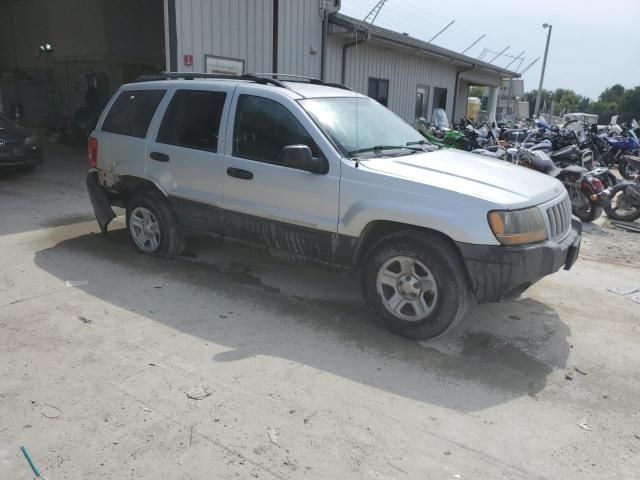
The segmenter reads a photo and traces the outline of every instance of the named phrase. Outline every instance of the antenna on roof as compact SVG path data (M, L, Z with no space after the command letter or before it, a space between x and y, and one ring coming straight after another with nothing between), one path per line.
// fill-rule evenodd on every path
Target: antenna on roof
M453 19L450 23L443 28L437 33L429 40L426 43L430 44L433 40L439 36L452 25L456 22Z
M538 57L533 61L526 67L521 71L516 73L518 73L522 76L525 72L531 68L540 58L541 57Z
M488 62L486 62L490 64L503 54L511 47L509 46L508 46L500 52Z
M514 62L518 60L524 55L525 51L523 51L515 57L513 59L508 65L503 68L506 70L514 63Z
M387 0L379 0L376 5L372 8L362 21L363 26L365 26L365 34L367 34L371 26L375 21Z
M466 48L466 49L459 53L459 55L463 55L474 46L481 40L486 36L486 34L482 34L482 35Z

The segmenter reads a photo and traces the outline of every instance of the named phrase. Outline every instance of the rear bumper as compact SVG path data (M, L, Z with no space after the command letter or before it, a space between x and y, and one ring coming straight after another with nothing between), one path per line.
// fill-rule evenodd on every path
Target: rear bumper
M23 167L33 167L43 164L43 159L42 148L38 146L39 147L13 147L15 148L6 147L0 150L0 168Z
M111 207L111 202L108 193L100 183L97 170L93 169L87 173L87 188L94 212L97 221L103 234L107 234L107 228L109 224L116 216Z
M580 246L582 226L579 221L574 220L569 234L561 242L549 241L532 245L514 247L483 245L477 245L462 243L457 244L463 257L477 301L480 303L497 302L504 299L515 298L536 282L546 276L557 271L563 267L567 270L571 268L577 259Z

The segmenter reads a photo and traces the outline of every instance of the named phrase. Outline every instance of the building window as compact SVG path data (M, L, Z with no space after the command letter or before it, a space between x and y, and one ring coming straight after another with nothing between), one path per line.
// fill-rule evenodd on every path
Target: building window
M216 152L217 150L219 130L222 112L225 104L226 94L222 92L189 90L179 90L175 94L167 110L159 131L157 142L182 147L206 150Z
M428 107L430 87L426 86L419 85L416 90L415 116L415 119L418 119L422 117L427 118L428 116Z
M433 95L433 109L440 108L446 110L447 98L447 89L445 88L435 87Z
M384 79L373 78L369 78L368 85L368 96L377 101L384 106L388 106L388 101L389 81Z

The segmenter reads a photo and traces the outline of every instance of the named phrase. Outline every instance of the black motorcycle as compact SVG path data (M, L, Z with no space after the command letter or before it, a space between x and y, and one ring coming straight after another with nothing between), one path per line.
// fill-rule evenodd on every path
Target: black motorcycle
M561 168L555 165L549 156L541 151L532 151L521 147L516 155L516 163L520 164L554 177L561 181L567 190L571 201L572 211L582 222L592 222L601 216L603 209L609 207L608 191L603 180L607 178L609 172L607 168L601 167L591 171L578 165L571 165ZM589 155L590 151L584 154Z

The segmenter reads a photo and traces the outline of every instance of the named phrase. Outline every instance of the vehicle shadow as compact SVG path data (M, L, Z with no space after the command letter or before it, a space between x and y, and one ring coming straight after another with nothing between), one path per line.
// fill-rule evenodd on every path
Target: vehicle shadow
M548 375L555 369L565 367L570 348L567 339L571 331L552 308L531 299L473 308L457 328L442 338L425 342L411 341L386 332L375 324L360 299L358 281L351 276L300 263L284 262L265 253L218 240L193 242L185 257L168 260L140 255L130 246L123 228L106 236L89 234L63 241L50 248L37 252L34 261L39 268L61 279L87 279L89 283L81 289L100 299L180 331L230 349L211 358L214 363L231 362L257 355L280 357L402 396L461 411L476 411L525 395L533 396L545 387Z

